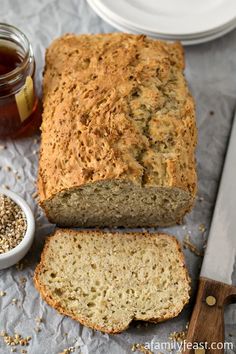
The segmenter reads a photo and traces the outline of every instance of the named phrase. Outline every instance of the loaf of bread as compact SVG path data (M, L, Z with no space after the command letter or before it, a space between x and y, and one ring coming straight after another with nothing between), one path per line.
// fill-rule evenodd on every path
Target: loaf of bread
M54 41L47 51L44 79L42 138L38 185L40 201L50 221L61 226L99 227L108 226L142 227L171 225L181 221L183 217L192 207L196 191L195 152L196 138L195 108L183 74L184 65L183 50L179 43L170 44L150 39L142 35L120 34L78 35L66 35Z
M36 269L34 279L36 287L48 304L54 307L61 313L69 316L87 326L109 333L116 333L125 330L132 320L141 320L153 322L159 322L177 316L188 301L190 292L189 277L184 264L184 259L178 243L174 237L162 234L128 233L108 233L100 231L77 231L60 229L53 235L48 238L39 264Z

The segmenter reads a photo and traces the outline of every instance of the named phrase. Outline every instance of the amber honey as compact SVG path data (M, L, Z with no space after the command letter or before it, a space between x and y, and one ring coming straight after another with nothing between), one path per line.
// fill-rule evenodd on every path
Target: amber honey
M22 63L22 59L20 55L18 54L16 49L13 47L8 47L5 45L6 46L2 46L4 45L0 46L0 75L3 75L8 73L16 68Z
M14 27L4 24L0 24L0 138L26 136L34 132L38 127L40 123L40 114L37 96L34 85L35 62L31 46L25 35L20 31Z

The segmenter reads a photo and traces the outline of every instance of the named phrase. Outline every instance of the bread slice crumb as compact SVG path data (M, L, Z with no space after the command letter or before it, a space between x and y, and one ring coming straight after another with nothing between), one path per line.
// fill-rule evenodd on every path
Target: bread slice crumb
M41 261L36 269L34 278L35 284L44 299L52 306L62 313L69 316L87 326L108 333L118 333L127 329L132 320L159 322L172 318L178 315L188 301L190 288L189 277L185 265L184 258L177 240L171 236L163 234L105 232L99 231L77 231L58 229L55 234L48 238L41 257Z

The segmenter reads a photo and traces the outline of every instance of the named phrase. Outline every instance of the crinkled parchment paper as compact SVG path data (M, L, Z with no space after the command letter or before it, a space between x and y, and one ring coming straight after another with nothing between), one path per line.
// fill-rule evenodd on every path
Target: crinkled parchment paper
M36 136L19 141L8 141L6 150L0 150L0 185L7 185L26 199L33 209L37 223L36 239L33 247L26 258L24 269L18 270L14 267L0 272L0 290L6 291L6 296L0 298L0 331L4 330L11 335L15 332L32 337L30 344L26 349L30 354L56 354L71 346L79 346L82 354L131 354L131 344L136 343L158 343L168 340L170 332L184 330L189 319L192 303L186 308L178 318L162 324L143 326L131 325L129 330L122 334L111 336L85 328L71 319L62 316L43 302L34 287L32 279L33 272L43 246L45 237L53 228L47 221L33 198L37 169L38 150L40 137ZM194 210L186 217L184 225L166 229L170 233L174 234L182 242L185 235L189 234L193 243L201 250L207 238L228 138L232 121L233 111L236 104L236 30L220 39L204 44L186 48L186 75L197 104L197 123L199 130L199 140L197 152L197 164L199 180L198 198ZM27 34L32 43L37 63L37 80L38 90L41 91L41 80L45 49L53 39L66 32L84 33L111 32L116 30L103 21L90 9L85 0L0 0L0 22L6 22L19 27ZM226 312L226 340L234 342L234 351L229 349L228 353L236 352L236 305L231 305ZM202 259L186 249L185 254L188 268L192 277L193 293L195 291ZM0 354L11 353L9 348L0 337ZM5 172L3 166L10 166L13 172ZM42 316L43 322L38 326L36 318ZM22 179L17 180L13 171L18 173ZM26 285L22 286L22 277L26 279ZM13 298L18 300L16 304L12 303ZM205 225L206 231L202 228L201 223ZM40 326L41 332L35 331ZM74 352L79 353L78 349Z

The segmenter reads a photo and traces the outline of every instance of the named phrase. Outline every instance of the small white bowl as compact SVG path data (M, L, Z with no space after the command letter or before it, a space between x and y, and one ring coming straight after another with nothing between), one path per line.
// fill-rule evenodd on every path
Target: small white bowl
M21 242L14 248L7 252L0 255L0 270L7 268L15 264L21 260L26 254L29 250L33 242L35 231L35 220L32 212L30 208L24 199L22 199L19 195L14 192L6 190L7 189L0 188L0 193L8 197L14 201L22 210L26 216L27 226L26 232Z

